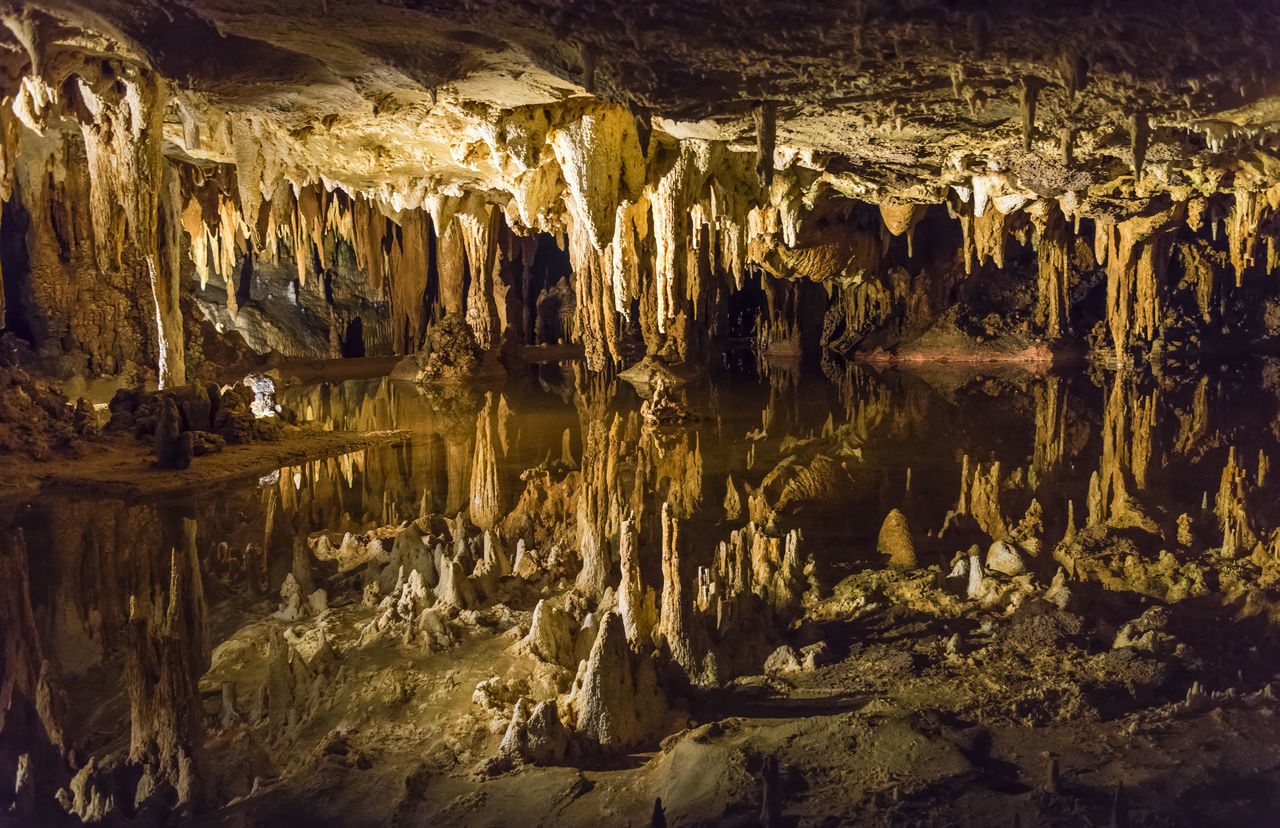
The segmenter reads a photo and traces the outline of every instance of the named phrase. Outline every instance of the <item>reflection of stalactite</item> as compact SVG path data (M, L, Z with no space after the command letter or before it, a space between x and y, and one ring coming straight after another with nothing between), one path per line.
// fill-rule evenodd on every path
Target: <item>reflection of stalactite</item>
M1096 493L1091 492L1090 523L1104 522L1114 526L1137 526L1157 532L1155 525L1135 498L1146 489L1148 472L1152 463L1156 431L1155 414L1158 404L1157 393L1143 394L1138 392L1130 375L1122 373L1115 377L1106 401L1102 436L1103 448L1100 467L1098 471Z
M703 486L703 467L699 433L691 429L674 433L668 432L646 431L642 434L638 448L637 477L643 480L643 494L670 504L677 518L686 519L693 516L701 505ZM656 507L657 503L633 502L632 507L642 514L650 506Z
M1036 405L1035 444L1033 467L1040 478L1044 478L1055 470L1063 460L1066 420L1066 394L1060 379L1056 376L1049 376L1041 383L1036 385L1034 391Z
M1172 453L1176 455L1188 455L1209 431L1208 402L1208 376L1202 376L1198 380L1189 411L1185 413L1178 411L1179 429Z
M582 567L577 579L577 588L591 599L599 598L612 582L613 557L610 550L608 525L611 511L617 510L618 486L616 458L621 435L622 421L616 414L610 427L602 417L589 416L583 423L582 483L578 496L577 521Z
M1237 461L1236 448L1230 447L1227 461L1222 472L1214 504L1214 510L1223 536L1220 551L1223 556L1233 558L1251 552L1258 543L1258 533L1249 512L1247 494L1249 476ZM1265 477L1265 455L1260 455L1257 476L1261 478Z
M629 642L636 648L642 650L650 644L651 637L658 620L658 610L653 589L644 587L638 557L638 536L632 518L624 518L620 530L619 545L621 578L618 590L618 604Z
M979 528L994 540L1003 540L1009 536L1009 527L1002 511L1000 498L1001 488L1001 465L997 460L989 464L971 463L969 456L965 455L962 461L960 496L955 512L972 516Z
M467 507L470 492L471 478L471 463L474 455L471 437L461 435L450 430L445 437L448 487L445 502L445 514L456 514Z
M700 653L695 652L689 621L689 606L683 595L684 584L686 579L681 570L681 544L679 524L675 518L670 504L663 504L661 513L663 587L661 597L659 622L655 638L664 644L671 658L691 676L697 675L700 670Z
M496 438L496 407L493 393L488 391L484 407L477 420L474 456L471 471L470 518L473 524L482 529L492 528L504 516L503 501L503 490L500 471L501 459L499 449L499 442Z
M154 767L159 776L179 788L180 795L196 795L198 779L191 764L198 761L203 729L198 680L209 665L210 653L202 573L196 547L196 521L184 518L178 542L171 548L166 589L160 580L132 597L129 625L129 641L126 653L126 678L130 693L131 725L130 760Z
M5 586L0 592L0 631L3 635L3 659L0 672L0 767L10 778L16 769L19 753L34 752L41 740L60 757L68 747L64 731L65 703L52 683L51 669L46 657L31 602L29 561L23 533L19 530L13 535L0 540L0 580ZM42 733L32 732L37 722Z

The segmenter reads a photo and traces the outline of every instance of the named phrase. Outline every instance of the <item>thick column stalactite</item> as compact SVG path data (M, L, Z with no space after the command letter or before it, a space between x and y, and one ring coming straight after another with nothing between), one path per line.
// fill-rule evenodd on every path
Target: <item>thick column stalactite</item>
M387 280L390 287L393 343L397 349L407 353L416 350L421 341L425 320L424 295L428 287L431 223L429 217L424 211L405 211L401 220L400 245L394 245ZM373 269L371 275L381 273L381 237L371 230L368 235L370 248L368 267ZM361 212L368 209L370 216L367 220L370 224L381 218L370 206L357 211L357 231L360 226Z
M1172 229L1179 225L1185 215L1185 202L1176 202L1161 209L1115 223L1101 219L1096 222L1095 258L1107 269L1107 319L1117 360L1122 363L1129 359L1129 349L1136 337L1149 344L1158 336L1163 303L1165 272L1168 263Z
M465 309L464 281L466 261L464 235L459 225L450 213L447 224L435 223L438 232L436 249L437 269L439 280L439 297L444 314L462 314Z
M79 77L76 82L77 104L85 110L80 125L86 152L90 181L90 208L98 267L104 271L122 267L125 239L129 241L152 286L158 330L159 380L161 387L186 384L182 324L176 296L177 276L173 271L176 256L161 260L160 207L163 193L172 193L172 186L165 183L166 165L162 155L163 109L167 94L167 82L146 68L122 65L117 81ZM170 231L170 246L178 241ZM176 203L169 214L176 215Z
M158 378L160 387L183 386L186 382L186 366L183 321L179 300L182 269L182 222L179 206L181 202L180 182L176 169L166 163L163 174L160 216L156 226L161 242L158 254L147 262L155 305L159 352Z
M477 343L483 349L494 347L500 342L501 332L498 328L498 313L494 300L494 287L499 264L497 256L503 214L491 205L481 201L478 195L472 193L454 218L461 230L471 279L465 298L465 316Z
M1072 236L1065 217L1056 203L1040 201L1028 210L1037 231L1038 289L1037 293L1036 322L1050 340L1058 339L1069 331L1069 248Z

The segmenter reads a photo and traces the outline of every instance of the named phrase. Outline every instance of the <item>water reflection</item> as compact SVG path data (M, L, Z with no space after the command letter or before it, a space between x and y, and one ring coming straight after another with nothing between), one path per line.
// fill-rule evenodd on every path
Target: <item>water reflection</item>
M551 366L534 382L490 392L426 393L388 378L280 388L276 401L302 421L327 429L410 432L400 441L283 467L256 481L139 502L52 495L0 508L0 574L6 587L0 609L4 640L0 743L1 803L17 813L34 813L65 787L64 803L85 819L115 808L133 814L153 793L182 808L223 798L226 790L203 790L199 771L204 734L219 701L199 691L213 648L247 621L291 574L310 579L309 538L322 531L338 538L429 516L441 522L468 511L486 546L467 559L478 568L497 542L548 567L571 546L584 564L566 571L588 599L619 589L620 561L635 557L628 593L640 597L663 584L665 514L680 522L687 598L725 640L747 612L717 601L754 545L773 544L772 558L783 562L792 529L815 563L810 575L826 589L852 571L882 564L876 542L885 515L896 508L917 531L916 552L924 563L946 563L976 539L1031 538L1048 551L1076 531L1098 526L1138 529L1187 554L1212 549L1229 556L1268 554L1280 510L1267 478L1279 434L1280 366L1262 362L1191 378L1083 373L975 375L879 371L853 364L827 367L826 377L775 365L758 376L734 376L688 395L695 417L685 424L645 428L637 395L625 384ZM556 480L578 480L571 501L556 503ZM741 672L758 648L719 670ZM717 546L751 519L757 528ZM1054 569L1060 562L1045 554L1038 565Z

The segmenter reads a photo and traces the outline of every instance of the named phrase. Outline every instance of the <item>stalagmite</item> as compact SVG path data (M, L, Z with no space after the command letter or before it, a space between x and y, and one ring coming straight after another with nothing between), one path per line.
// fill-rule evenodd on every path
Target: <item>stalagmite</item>
M897 509L893 509L887 515L879 532L877 547L879 553L888 558L888 566L897 569L909 570L916 568L918 564L912 532L905 516Z
M622 621L617 613L609 612L603 618L588 658L580 671L581 684L575 687L571 703L577 710L576 732L593 744L614 749L638 745L651 736L654 727L666 714L666 700L659 686L653 660L634 655L628 645Z
M542 600L536 605L528 634L522 641L522 645L532 654L546 662L568 668L574 667L577 663L573 656L572 618L560 608L553 606Z

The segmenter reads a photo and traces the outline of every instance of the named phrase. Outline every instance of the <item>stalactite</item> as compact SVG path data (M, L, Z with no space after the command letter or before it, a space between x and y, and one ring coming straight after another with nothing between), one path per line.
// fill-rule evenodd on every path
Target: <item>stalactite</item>
M14 115L10 107L0 107L0 202L8 202L13 196L18 149L21 136L22 125ZM5 308L6 304L4 285L4 274L0 270L0 330L4 329L6 322Z
M1036 201L1028 211L1036 228L1037 238L1038 284L1036 322L1050 339L1056 339L1066 333L1069 319L1069 305L1068 288L1071 233L1065 217L1056 202Z
M1170 229L1178 225L1185 214L1185 201L1116 223L1097 221L1096 259L1107 268L1107 318L1118 361L1125 362L1129 357L1129 349L1136 335L1149 343L1156 338L1161 317L1164 278L1171 238Z
M616 312L629 319L632 301L639 299L641 294L641 255L650 234L649 216L650 206L647 194L643 194L638 201L625 200L617 207L613 239L609 248L612 254L612 289Z
M479 346L486 350L497 345L501 334L498 328L497 310L494 304L494 286L499 265L497 256L502 214L491 205L484 202L478 194L471 192L455 215L455 221L461 230L471 278L466 297L466 319Z
M1019 88L1019 103L1022 127L1023 151L1030 153L1034 131L1037 101L1040 90L1045 84L1044 80L1035 76L1024 76L1020 79Z
M717 149L710 141L684 140L666 163L651 197L655 248L654 275L657 304L657 327L659 332L666 332L667 325L674 321L678 308L678 297L683 295L687 268L687 251L691 242L688 230L688 211L704 184Z
M612 297L612 279L606 279L603 269L604 261L612 265L612 259L605 259L592 247L587 233L580 229L576 217L572 222L569 233L569 250L574 282L574 333L583 346L587 367L594 371L602 370L606 364L606 353L610 344L609 328L611 321L616 329L616 304Z
M166 164L162 174L160 197L160 211L157 229L159 245L156 257L147 263L154 301L159 347L158 382L160 389L186 385L185 349L182 316L179 300L181 271L182 229L183 225L179 212L181 200L180 184L177 172L171 165Z
M927 205L910 203L892 204L886 202L879 205L881 216L887 230L894 236L906 236L909 257L913 255L913 238L916 225L923 219L927 211Z
M1227 220L1227 236L1231 262L1235 275L1235 283L1238 288L1242 283L1244 271L1254 263L1254 253L1258 239L1258 229L1268 208L1266 201L1260 198L1258 193L1252 190L1236 189L1234 202Z
M972 240L977 264L981 265L991 260L997 268L1003 269L1005 265L1005 252L1007 241L1008 216L993 205L989 205L980 215L975 214L973 221Z
M622 198L637 198L645 177L644 157L641 152L632 117L625 108L610 104L594 104L580 113L569 112L547 137L564 176L567 192L567 203L576 220L578 231L587 235L587 242L597 250L603 250L613 236L616 209Z
M1150 141L1150 124L1146 111L1140 110L1130 114L1130 125L1131 149L1133 159L1133 172L1136 185L1141 183L1142 176L1146 155Z
M767 191L771 188L774 174L774 154L776 143L777 121L777 103L773 101L765 101L756 107L753 113L756 132L756 173L761 188Z
M95 83L78 76L75 87L83 114L80 121L90 180L90 212L94 230L94 247L99 268L104 272L121 269L123 246L127 237L152 286L159 332L160 387L185 384L185 364L181 318L176 295L178 277L169 264L177 258L161 258L160 208L162 192L173 192L165 182L165 162L162 155L163 113L168 87L161 78L142 68L122 64L114 82L103 79ZM171 246L178 242L171 231L167 236ZM176 218L176 200L169 219Z

